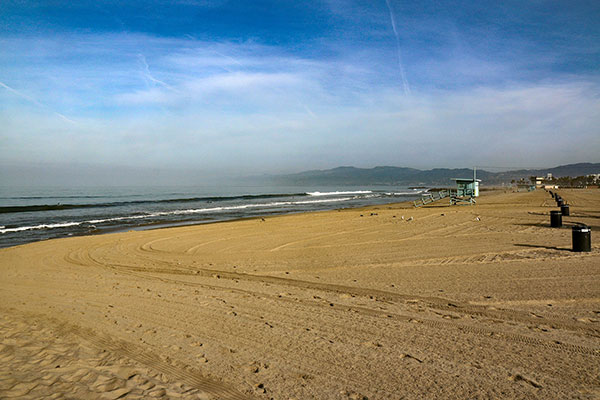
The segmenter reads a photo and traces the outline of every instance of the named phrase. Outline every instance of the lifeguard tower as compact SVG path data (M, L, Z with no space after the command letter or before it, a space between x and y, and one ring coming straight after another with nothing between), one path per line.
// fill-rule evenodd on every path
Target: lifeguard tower
M461 204L472 204L476 203L476 199L479 195L479 184L482 180L476 179L476 170L474 167L473 172L473 178L453 178L452 180L456 182L456 191L450 195L450 202L452 205Z

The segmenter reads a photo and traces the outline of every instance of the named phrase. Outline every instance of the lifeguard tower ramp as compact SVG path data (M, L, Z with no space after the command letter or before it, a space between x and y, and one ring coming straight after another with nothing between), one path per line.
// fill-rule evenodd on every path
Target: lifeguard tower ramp
M445 189L437 192L429 192L422 195L421 199L416 199L413 203L415 207L420 207L448 197L452 195L452 189Z

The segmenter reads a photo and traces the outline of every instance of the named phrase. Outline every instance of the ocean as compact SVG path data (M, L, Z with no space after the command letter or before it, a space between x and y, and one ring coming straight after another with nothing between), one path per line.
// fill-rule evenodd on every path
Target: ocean
M340 187L324 186L311 187L285 186L218 186L164 187L74 187L68 188L46 187L0 187L0 248L13 246L31 242L63 237L155 228L222 221L270 215L357 207L413 200L420 197L424 189L413 189L397 186Z

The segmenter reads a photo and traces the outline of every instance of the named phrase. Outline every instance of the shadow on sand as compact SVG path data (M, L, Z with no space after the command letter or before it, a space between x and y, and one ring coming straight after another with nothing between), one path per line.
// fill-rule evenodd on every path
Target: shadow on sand
M551 246L538 245L528 244L520 244L516 243L518 244L513 244L516 246L534 248L541 248L549 250L568 251L572 251L572 249L570 248Z

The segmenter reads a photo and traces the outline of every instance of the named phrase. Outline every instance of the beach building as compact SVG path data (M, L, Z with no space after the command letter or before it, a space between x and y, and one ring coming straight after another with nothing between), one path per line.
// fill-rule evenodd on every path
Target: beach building
M542 188L544 187L544 183L545 179L544 177L536 177L535 180L535 188Z

